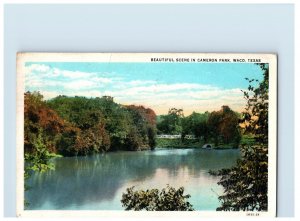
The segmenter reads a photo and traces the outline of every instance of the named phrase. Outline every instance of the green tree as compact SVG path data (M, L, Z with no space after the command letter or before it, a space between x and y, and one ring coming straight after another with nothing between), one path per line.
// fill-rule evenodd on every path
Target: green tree
M194 136L199 139L203 139L205 143L207 141L209 133L208 134L208 129L207 122L209 114L208 112L203 113L199 113L193 112L192 114L182 119L182 139L184 139L185 135L190 134L196 135Z
M112 97L108 96L92 98L81 97L77 96L73 97L59 96L48 101L47 105L59 114L58 115L70 124L70 129L62 131L60 138L57 142L57 148L59 152L66 156L79 155L86 155L101 152L120 150L137 150L154 148L155 144L156 126L156 114L152 109L141 106L130 105L126 106L115 103Z
M49 161L54 157L60 156L54 153L50 153L47 149L45 142L43 139L41 130L39 130L36 138L33 143L33 145L34 149L29 152L25 152L24 156L25 162L25 178L29 178L29 175L30 171L44 172L48 170L53 170L54 168L54 164Z
M183 114L183 110L181 109L171 108L168 112L168 114L166 115L161 115L160 117L161 119L159 123L158 121L157 128L159 132L159 133L172 134L181 134L182 130L182 120L184 116Z
M33 149L29 152L25 152L24 155L24 162L25 160L24 167L24 190L26 191L30 189L30 186L27 185L26 182L30 177L33 172L37 172L41 173L45 172L49 170L54 170L55 168L54 164L50 161L51 159L56 157L60 157L61 156L54 153L50 153L47 148L43 139L41 130L39 130L36 138L33 143ZM24 203L25 207L29 206L30 202L28 202L25 198Z
M145 190L134 191L134 187L127 188L126 193L123 193L121 201L123 207L125 207L125 210L133 210L138 211L142 210L151 211L194 211L193 207L187 200L191 195L184 195L184 188L182 187L176 189L167 185L168 186L160 191L157 189L152 189L144 191Z
M249 83L248 91L243 91L245 99L247 100L246 110L243 114L243 122L246 126L245 133L250 133L255 136L255 145L244 145L241 149L243 158L238 161L235 167L218 171L216 174L222 176L218 184L223 186L225 191L223 196L218 197L223 204L216 210L237 211L241 210L246 211L266 211L268 208L268 109L269 73L268 64L259 64L259 65L263 72L264 79L257 87L252 84L258 82L257 80L247 79Z
M149 145L152 151L153 149L154 151L156 144L156 131L155 127L153 127L149 126L147 131L148 133Z
M215 145L218 146L220 141L220 128L219 126L221 122L222 117L220 112L218 111L213 111L209 116L207 124L208 124L208 127L210 135L208 135L212 138Z

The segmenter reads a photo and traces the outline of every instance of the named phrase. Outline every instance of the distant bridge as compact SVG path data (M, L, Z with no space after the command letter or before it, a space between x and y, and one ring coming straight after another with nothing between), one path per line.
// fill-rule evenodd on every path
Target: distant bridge
M161 139L161 138L170 139L181 139L182 137L182 135L178 134L180 135L173 135L163 134L161 135L157 135L156 138ZM196 139L194 135L185 135L185 137L183 138L188 139Z

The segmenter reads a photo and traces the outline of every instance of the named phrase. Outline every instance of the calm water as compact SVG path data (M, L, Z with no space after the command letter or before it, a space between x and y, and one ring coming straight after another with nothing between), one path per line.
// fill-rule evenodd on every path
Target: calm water
M175 187L185 186L185 192L191 195L190 201L196 210L215 210L219 205L218 194L222 194L223 189L217 184L218 178L207 174L210 169L215 170L232 166L240 156L239 150L210 150L178 149L158 150L153 151L133 152L117 152L84 157L73 157L59 158L54 160L56 170L41 174L36 173L32 176L28 183L32 188L25 193L26 200L31 204L28 209L45 210L124 210L120 202L122 194L129 187L134 186L138 189L155 188L165 188L167 183Z

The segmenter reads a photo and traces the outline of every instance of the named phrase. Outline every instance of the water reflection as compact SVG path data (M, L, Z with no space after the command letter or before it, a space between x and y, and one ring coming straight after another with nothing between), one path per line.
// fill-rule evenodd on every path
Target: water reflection
M56 170L41 174L35 173L27 183L33 188L25 193L25 195L30 204L29 209L37 209L58 210L62 209L117 210L123 210L120 201L123 192L129 187L133 185L137 188L162 188L169 184L176 187L184 186L187 193L192 194L191 202L197 210L214 210L219 204L216 194L223 192L221 187L216 184L218 179L208 174L208 170L213 170L232 166L240 156L239 150L204 150L182 149L175 149L173 150L161 150L137 152L119 152L83 157L68 157L55 159Z

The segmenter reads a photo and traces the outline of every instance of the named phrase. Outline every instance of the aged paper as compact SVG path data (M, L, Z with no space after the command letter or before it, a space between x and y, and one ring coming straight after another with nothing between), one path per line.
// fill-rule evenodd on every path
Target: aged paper
M17 53L17 216L117 216L193 216L197 217L212 216L276 216L276 165L277 109L277 57L273 54L193 53Z

